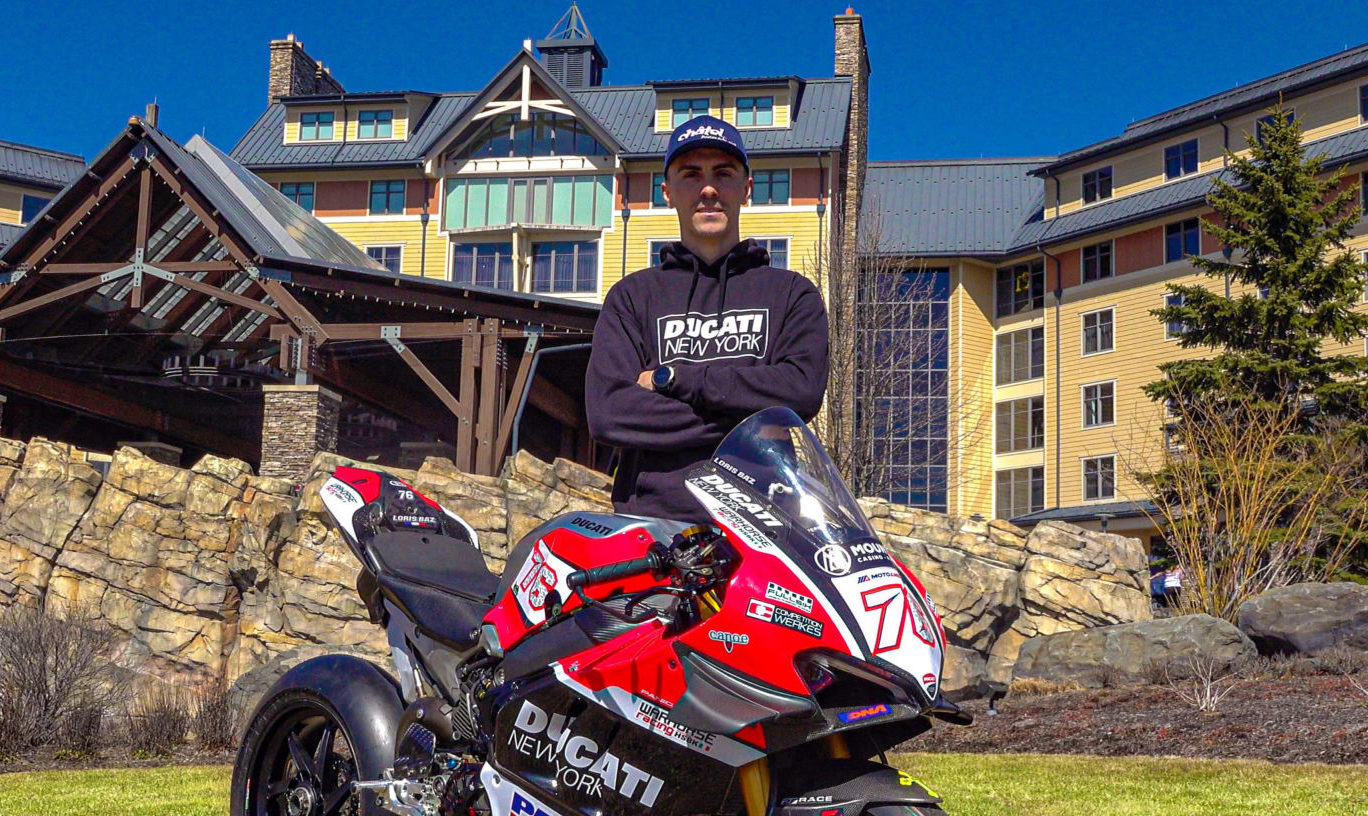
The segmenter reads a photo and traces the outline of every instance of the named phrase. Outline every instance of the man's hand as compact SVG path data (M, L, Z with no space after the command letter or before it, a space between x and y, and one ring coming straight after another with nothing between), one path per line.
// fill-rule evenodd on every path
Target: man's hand
M638 385L649 390L654 390L652 379L654 371L653 369L649 369L642 372L639 376L637 380Z

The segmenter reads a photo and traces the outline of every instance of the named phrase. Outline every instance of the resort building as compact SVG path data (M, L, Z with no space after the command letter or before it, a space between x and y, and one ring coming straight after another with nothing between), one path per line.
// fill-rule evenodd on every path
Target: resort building
M0 249L4 246L26 225L35 219L55 194L85 171L85 161L78 156L0 140Z

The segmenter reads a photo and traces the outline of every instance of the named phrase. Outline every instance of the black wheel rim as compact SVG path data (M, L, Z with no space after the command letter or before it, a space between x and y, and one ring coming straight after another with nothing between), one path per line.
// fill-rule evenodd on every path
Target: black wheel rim
M317 704L300 704L280 714L268 729L253 760L246 793L247 805L246 811L254 816L360 816L360 796L352 791L351 783L358 778L356 758L346 734L331 712Z

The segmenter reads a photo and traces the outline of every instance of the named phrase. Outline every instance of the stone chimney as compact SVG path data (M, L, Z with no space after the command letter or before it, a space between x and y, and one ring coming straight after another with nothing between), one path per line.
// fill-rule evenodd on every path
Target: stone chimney
M858 218L866 173L868 129L868 81L871 71L861 15L848 7L845 13L834 18L835 36L835 74L852 78L850 107L845 136L845 149L842 154L839 181L840 201L832 203L839 207L839 233L832 249L842 257L851 259L857 250Z
M337 94L345 92L343 86L333 78L329 70L321 63L316 61L306 53L302 44L292 32L283 40L273 40L270 44L270 64L268 86L268 102L274 102L283 96Z

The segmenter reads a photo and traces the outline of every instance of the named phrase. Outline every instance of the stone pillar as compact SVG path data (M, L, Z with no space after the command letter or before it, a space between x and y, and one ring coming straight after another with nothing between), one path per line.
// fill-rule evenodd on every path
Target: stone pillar
M306 478L314 455L321 451L334 452L337 446L341 396L317 385L268 385L263 387L262 446L260 476L284 478L301 485Z
M129 447L139 451L149 458L160 463L176 467L180 467L183 449L177 446L155 441L119 441L117 447Z
M333 78L329 70L306 53L302 44L290 33L285 40L274 40L270 42L270 61L268 85L268 103L273 102L283 96L318 94L339 94L344 92L343 86Z
M840 208L833 228L840 232L832 235L833 250L849 260L857 250L858 220L866 172L868 132L868 81L871 70L861 16L848 7L844 15L835 16L835 75L851 77L852 82L850 106L837 184L842 199L834 204Z

